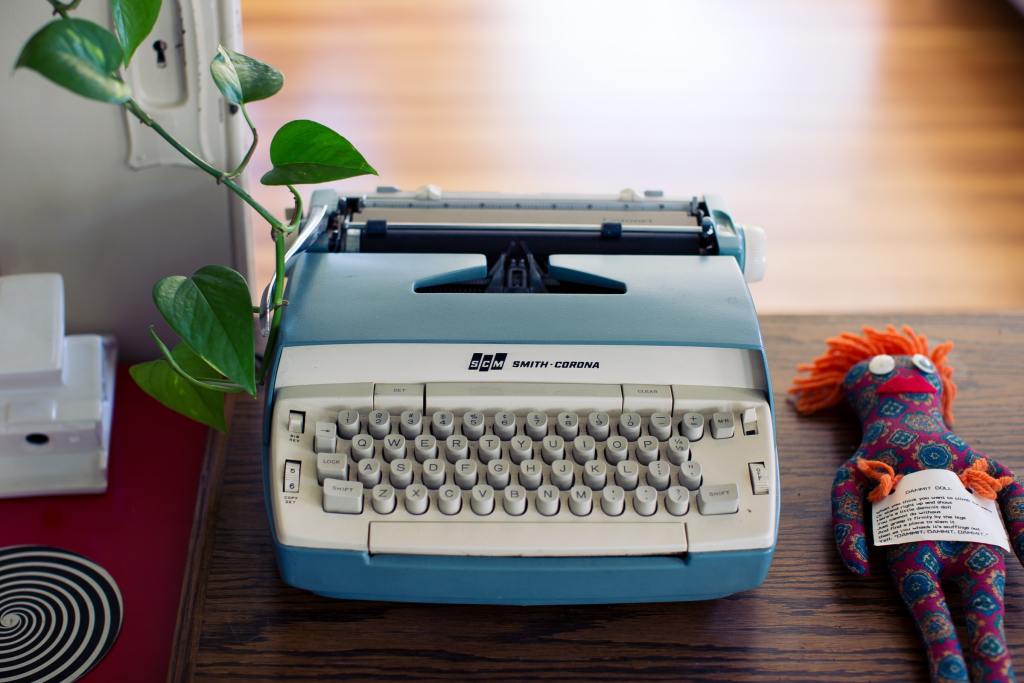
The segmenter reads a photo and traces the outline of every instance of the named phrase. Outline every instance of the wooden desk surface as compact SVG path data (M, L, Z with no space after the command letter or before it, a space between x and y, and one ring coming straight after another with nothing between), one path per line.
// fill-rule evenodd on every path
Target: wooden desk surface
M767 317L762 321L776 388L783 496L780 532L774 563L762 588L710 602L614 606L545 607L435 606L330 600L290 588L277 577L259 479L259 405L248 401L238 404L232 431L222 452L210 457L207 524L197 524L196 544L170 680L305 680L445 678L487 680L558 679L781 680L908 681L927 677L913 625L883 571L866 580L847 573L837 559L831 537L828 498L835 467L852 453L860 437L857 423L844 409L801 420L783 398L795 364L819 354L824 337L865 322L880 326L889 320L870 317ZM958 345L953 359L961 392L956 409L958 433L975 446L1024 474L1020 435L1024 428L1024 315L947 317L914 316L904 319L936 341L952 338ZM1020 666L1024 659L1024 578L1019 564L1009 558L1006 594L1008 640ZM950 592L954 611L960 603Z

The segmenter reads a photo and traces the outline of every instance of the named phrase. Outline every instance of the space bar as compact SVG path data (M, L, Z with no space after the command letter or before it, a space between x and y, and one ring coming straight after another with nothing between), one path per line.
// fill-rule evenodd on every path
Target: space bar
M613 523L470 522L371 522L369 526L369 553L420 555L535 557L663 555L684 553L687 548L685 524L681 522Z

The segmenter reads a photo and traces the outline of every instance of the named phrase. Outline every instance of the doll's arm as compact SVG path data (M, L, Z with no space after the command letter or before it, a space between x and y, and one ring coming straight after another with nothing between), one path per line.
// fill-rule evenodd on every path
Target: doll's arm
M1024 488L1012 471L993 459L989 458L989 474L995 478L1010 477L1014 480L1003 488L998 494L998 499L1012 547L1020 562L1024 565Z
M833 485L832 494L832 519L834 536L839 553L845 566L854 573L863 576L869 575L868 546L865 534L864 519L864 508L865 490L863 481L856 468L856 460L863 454L858 452L838 469Z

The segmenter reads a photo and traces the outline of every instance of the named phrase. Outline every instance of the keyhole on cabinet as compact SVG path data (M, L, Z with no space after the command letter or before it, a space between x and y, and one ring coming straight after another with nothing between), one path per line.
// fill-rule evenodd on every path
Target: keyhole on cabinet
M158 40L153 43L152 47L156 51L157 59L157 68L163 68L167 67L166 52L168 46L166 42L162 40Z

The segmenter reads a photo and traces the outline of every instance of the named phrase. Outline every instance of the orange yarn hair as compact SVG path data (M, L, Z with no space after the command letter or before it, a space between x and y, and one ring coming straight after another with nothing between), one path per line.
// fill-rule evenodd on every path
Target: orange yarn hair
M795 407L801 414L809 414L840 403L843 398L842 383L847 373L855 364L879 354L898 355L922 354L930 358L936 367L942 386L942 408L947 426L953 423L952 405L957 392L953 377L953 369L947 362L947 357L953 346L952 341L946 341L929 350L927 337L914 333L912 328L905 324L900 331L889 324L883 332L866 326L862 328L862 336L848 331L826 340L827 351L812 362L799 365L797 371L808 375L796 377L787 393L795 396Z

